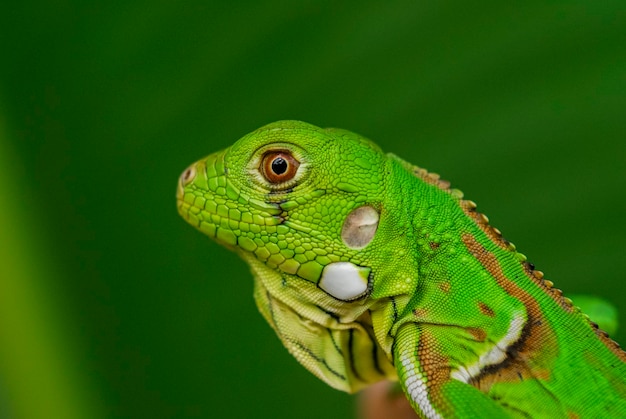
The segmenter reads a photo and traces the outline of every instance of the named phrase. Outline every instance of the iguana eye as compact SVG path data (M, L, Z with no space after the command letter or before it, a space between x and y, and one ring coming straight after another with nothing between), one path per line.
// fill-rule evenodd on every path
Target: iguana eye
M264 155L261 164L261 171L264 177L270 182L276 184L282 183L293 179L297 171L300 164L288 151L270 151Z

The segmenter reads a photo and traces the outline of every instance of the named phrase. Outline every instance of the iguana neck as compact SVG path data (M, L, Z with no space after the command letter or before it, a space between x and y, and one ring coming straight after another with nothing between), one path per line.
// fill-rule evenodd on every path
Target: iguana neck
M471 323L478 318L474 315L466 316L466 304L479 307L479 311L487 316L502 317L500 328L495 321L492 330L481 328L490 336L502 335L506 324L511 325L518 313L524 312L527 319L527 325L523 333L547 345L555 343L555 336L545 328L531 328L528 322L544 322L551 318L557 318L566 323L574 322L590 323L600 342L619 358L626 361L626 353L612 340L573 305L571 300L567 298L529 262L523 254L517 252L515 246L503 238L500 230L489 225L488 217L476 211L476 203L462 199L463 193L450 187L449 182L440 180L439 176L392 156L404 169L414 177L412 187L413 197L406 197L403 204L410 214L415 234L416 262L419 268L419 288L408 307L423 306L420 299L426 304L426 309L420 313L411 312L409 317L412 322L417 317L421 317L419 321L454 324L471 329L477 326ZM473 287L468 284L456 284L452 278L459 278L454 269L471 269L463 259L478 261L481 268L473 275L467 275L473 282ZM499 298L514 299L504 306L511 308L504 312L496 310L486 300L488 294L489 299L495 301ZM457 292L455 285L462 287L462 299ZM464 323L464 318L471 319L468 323ZM442 293L448 298L440 298Z

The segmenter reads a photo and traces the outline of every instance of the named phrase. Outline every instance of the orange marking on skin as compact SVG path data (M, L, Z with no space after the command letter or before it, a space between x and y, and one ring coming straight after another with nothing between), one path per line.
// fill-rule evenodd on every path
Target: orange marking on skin
M485 331L483 329L470 327L471 328L466 328L466 329L472 336L476 341L483 342L486 340L487 335Z
M423 329L418 342L417 355L424 372L426 373L429 390L431 394L437 392L444 383L450 379L450 373L449 360L443 355L444 351L439 347L439 343L428 329ZM431 395L431 401L436 399Z
M489 317L495 317L495 313L493 309L486 304L482 302L478 302L478 306L481 313Z
M488 218L484 215L475 211L476 204L471 201L462 200L460 205L466 215L470 217L485 234L496 244L500 247L508 251L514 251L515 247L505 239L499 229L490 226ZM573 306L562 298L562 290L556 289L552 289L553 284L551 281L543 280L543 272L535 270L533 265L525 261L520 262L523 266L525 274L535 283L542 287L546 292L556 302L567 312L573 312Z
M527 321L519 340L507 350L509 356L500 364L486 367L479 376L474 378L471 383L484 392L488 392L492 385L498 382L517 382L521 380L538 378L549 379L552 365L558 353L558 343L553 331L544 325L545 321L538 302L528 293L506 277L495 255L487 250L470 234L463 234L462 240L469 251L489 273L496 280L497 284L509 294L523 303L526 309Z
M483 214L477 212L475 203L468 200L461 200L460 206L464 213L474 221L477 225L489 238L494 243L505 250L514 251L515 247L505 239L503 238L500 230L490 225L487 217ZM572 312L573 306L563 299L561 290L556 289L551 290L553 284L549 281L542 280L544 274L540 271L535 271L533 265L527 262L520 262L523 264L525 273L531 280L545 289L547 294L551 296L562 308L568 312Z
M438 288L443 292L445 293L449 293L451 289L451 285L450 282L446 281L445 282L441 282L438 284Z
M413 310L413 314L418 318L422 319L427 317L428 313L428 309L424 308L417 308Z
M493 242L503 249L508 250L509 248L509 242L502 237L500 231L490 226L488 218L483 214L476 211L476 205L471 201L463 200L459 203L461 208L467 216L471 218L477 225L491 240Z

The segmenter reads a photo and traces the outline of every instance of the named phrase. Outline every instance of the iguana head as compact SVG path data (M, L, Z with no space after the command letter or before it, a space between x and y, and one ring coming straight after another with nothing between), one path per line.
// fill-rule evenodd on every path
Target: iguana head
M177 193L179 213L191 224L220 243L234 249L247 258L252 255L268 268L312 282L336 299L348 301L364 297L370 289L369 274L372 268L367 265L363 250L373 241L379 223L385 174L384 155L375 144L353 133L336 129L323 129L298 121L280 121L261 128L245 136L225 150L212 154L188 167L180 177Z
M177 191L178 211L191 224L221 244L237 252L250 266L255 278L255 299L259 309L291 353L309 370L335 388L352 392L381 379L395 377L395 371L390 361L393 341L390 332L416 285L418 276L411 242L414 238L408 225L408 209L402 204L408 201L402 197L403 183L412 175L403 168L399 160L384 154L375 144L355 134L340 129L323 129L298 121L280 121L261 128L245 136L230 147L198 161L185 170L179 180Z

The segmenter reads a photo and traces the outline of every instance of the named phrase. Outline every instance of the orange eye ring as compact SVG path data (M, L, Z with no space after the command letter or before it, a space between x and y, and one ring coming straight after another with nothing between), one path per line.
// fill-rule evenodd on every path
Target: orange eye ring
M286 151L269 151L263 157L261 163L261 171L264 177L271 183L278 184L286 182L294 178L297 172L300 162L294 158L290 152Z

